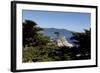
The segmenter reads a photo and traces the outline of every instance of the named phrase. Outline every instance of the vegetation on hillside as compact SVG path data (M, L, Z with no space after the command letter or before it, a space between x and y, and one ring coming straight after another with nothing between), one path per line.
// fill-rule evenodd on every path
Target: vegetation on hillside
M71 48L63 46L64 47L59 47L56 45L52 44L51 40L49 39L51 38L41 33L42 30L43 32L43 29L37 26L38 24L33 21L29 20L25 20L25 22L23 22L23 50L22 61L25 62L37 62L52 61L56 61L71 60L77 60L86 59L90 59L90 53L91 55L90 48L91 48L90 46L91 38L90 40L91 36L90 37L91 33L91 30L85 30L85 32L79 33L73 33L73 37L70 39L75 40L77 40L72 42L75 44L80 46L76 47L78 46L75 46ZM60 35L59 32L55 32L54 34L58 37Z

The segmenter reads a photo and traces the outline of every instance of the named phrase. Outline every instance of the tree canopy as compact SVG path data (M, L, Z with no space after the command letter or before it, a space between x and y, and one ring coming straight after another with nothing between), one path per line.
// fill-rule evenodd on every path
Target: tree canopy
M39 32L44 29L41 29L43 28L37 27L37 23L36 23L33 21L29 20L25 20L25 22L23 22L23 45L25 48L25 45L30 46L31 45L35 45L34 41L35 43L37 39L36 39L38 35L38 31Z
M80 32L74 33L73 34L74 36L70 39L76 40L72 42L74 43L79 46L76 48L78 48L78 52L77 50L78 54L82 55L80 57L80 58L85 59L89 59L90 58L91 50L91 29L87 30L85 28L84 32L78 33Z

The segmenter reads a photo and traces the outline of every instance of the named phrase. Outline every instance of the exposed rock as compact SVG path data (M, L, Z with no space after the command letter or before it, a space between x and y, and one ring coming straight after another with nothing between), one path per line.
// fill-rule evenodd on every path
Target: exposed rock
M69 43L65 37L64 35L63 37L61 37L53 38L52 41L53 43L60 47L66 46L67 47L73 47L73 44Z

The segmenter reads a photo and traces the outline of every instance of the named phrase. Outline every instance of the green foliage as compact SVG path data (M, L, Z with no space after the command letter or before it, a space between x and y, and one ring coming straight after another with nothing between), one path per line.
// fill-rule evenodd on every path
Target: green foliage
M27 46L34 45L36 44L34 43L33 45L33 42L36 42L36 38L38 34L38 32L42 31L43 29L39 27L37 27L37 24L33 21L29 20L25 20L25 22L23 22L23 44L24 48L27 44Z
M73 33L74 36L70 39L72 39L77 40L73 42L77 45L79 45L78 50L78 54L80 54L81 55L79 59L90 59L91 49L91 30L90 29L88 30L85 29L85 31L81 33Z
M52 61L55 59L49 54L53 54L52 55L56 52L55 47L57 50L58 47L54 45L51 44L50 37L44 35L39 32L43 30L43 29L39 27L36 26L38 25L34 22L30 20L25 20L27 21L23 22L23 62L32 62L47 61Z
M40 45L38 46L42 45L46 45L46 44L50 43L50 38L49 37L42 34L38 34L36 38L37 40L36 41L37 45Z
M43 46L30 47L26 48L28 49L26 51L24 47L23 54L23 62L35 62L48 61L53 61L53 58L49 56L50 50L52 52L51 48L49 47L51 46L47 46L41 45Z
M56 47L58 46L50 46L46 45L48 46L42 45L40 46L32 47L28 47L26 50L24 47L23 54L23 62L38 62L51 61L56 61L67 60L71 60L70 53L69 53L63 49L61 48Z

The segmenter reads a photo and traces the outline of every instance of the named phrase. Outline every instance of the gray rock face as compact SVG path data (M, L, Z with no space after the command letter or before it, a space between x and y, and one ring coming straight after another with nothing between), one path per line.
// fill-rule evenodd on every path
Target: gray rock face
M64 35L63 37L53 38L52 40L55 44L56 45L60 47L66 46L67 47L71 47L69 48L73 47L73 44L69 43L65 37Z

